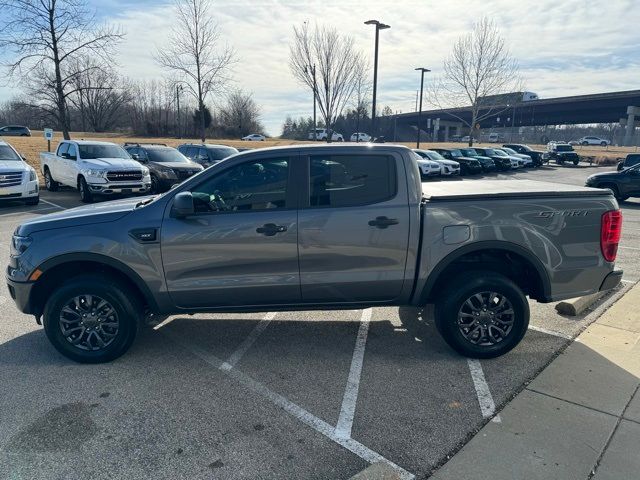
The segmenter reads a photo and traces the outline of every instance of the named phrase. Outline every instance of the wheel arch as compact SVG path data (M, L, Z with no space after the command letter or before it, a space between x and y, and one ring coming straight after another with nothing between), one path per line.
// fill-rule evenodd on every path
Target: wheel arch
M155 311L159 309L158 304L149 287L135 271L122 262L100 254L88 253L73 253L59 256L46 261L37 268L43 272L35 283L30 295L29 302L33 313L38 317L42 314L47 299L53 288L69 278L88 273L100 273L109 275L123 284L127 288L127 292L136 296L143 305L147 306L150 310Z
M510 242L500 241L483 241L461 247L450 253L439 262L431 272L428 277L418 299L420 304L431 303L437 296L438 289L451 277L470 268L482 268L503 274L514 281L524 292L532 298L542 302L550 302L551 294L551 284L548 273L543 264L533 253L521 246Z

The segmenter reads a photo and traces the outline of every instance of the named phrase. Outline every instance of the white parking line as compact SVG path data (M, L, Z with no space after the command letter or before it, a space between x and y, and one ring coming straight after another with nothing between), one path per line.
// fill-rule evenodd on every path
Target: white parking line
M168 324L173 321L175 317L171 316L166 319L153 327L153 330L158 330Z
M632 247L623 246L619 245L618 248L621 249L625 249L629 250L640 251L640 248Z
M335 431L336 435L342 438L351 438L352 429L359 390L359 386L363 364L365 349L369 327L372 314L372 308L363 310L360 321L360 325L357 336L347 383L343 398L339 419Z
M467 359L468 365L474 385L483 418L490 418L495 412L495 404L486 381L482 367L478 359ZM501 420L499 414L494 419L494 421L499 423Z
M233 368L266 328L269 324L276 316L277 312L268 312L263 318L254 328L240 345L233 353L226 362L223 363L219 368L227 371Z
M45 200L41 198L40 201L42 202L58 208L64 210L66 210L66 207L63 207L59 205L49 201Z
M185 341L177 335L165 329L163 332L184 348L208 364L219 370L288 413L300 421L331 440L347 449L369 463L382 462L394 469L402 480L412 480L415 476L381 455L355 440L342 438L336 434L335 428L298 405L292 402L235 368L227 370L221 368L225 362L210 353L195 345L190 341Z
M528 328L531 330L537 331L543 333L554 336L570 340L574 339L573 338L572 336L564 333L551 330L541 327L535 326L530 324Z

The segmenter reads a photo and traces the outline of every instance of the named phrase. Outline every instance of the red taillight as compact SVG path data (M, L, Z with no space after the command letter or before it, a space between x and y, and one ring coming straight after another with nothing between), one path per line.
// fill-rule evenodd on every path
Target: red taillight
M611 262L615 261L618 248L618 244L620 240L622 227L622 214L620 210L612 210L604 213L601 218L601 251L606 261Z

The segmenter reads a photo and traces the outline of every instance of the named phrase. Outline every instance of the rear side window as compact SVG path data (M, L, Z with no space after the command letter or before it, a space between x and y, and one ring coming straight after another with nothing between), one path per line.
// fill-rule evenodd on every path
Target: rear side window
M632 166L636 165L640 163L640 155L629 155L624 163L625 166Z
M309 186L311 207L345 207L378 203L388 200L395 196L397 183L395 162L392 157L380 155L341 155L337 156L310 156L310 182Z
M69 144L65 143L63 143L59 145L56 155L58 156L62 156L63 154L67 153L69 146Z

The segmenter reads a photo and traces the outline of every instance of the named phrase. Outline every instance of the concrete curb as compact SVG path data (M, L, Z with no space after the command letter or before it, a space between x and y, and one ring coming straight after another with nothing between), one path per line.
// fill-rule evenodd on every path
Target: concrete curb
M384 463L378 462L380 463L374 463L365 469L350 478L349 480L401 480L401 477L396 470Z
M555 308L558 313L571 316L575 316L579 315L595 303L601 298L609 292L607 290L590 295L569 299L558 303Z

